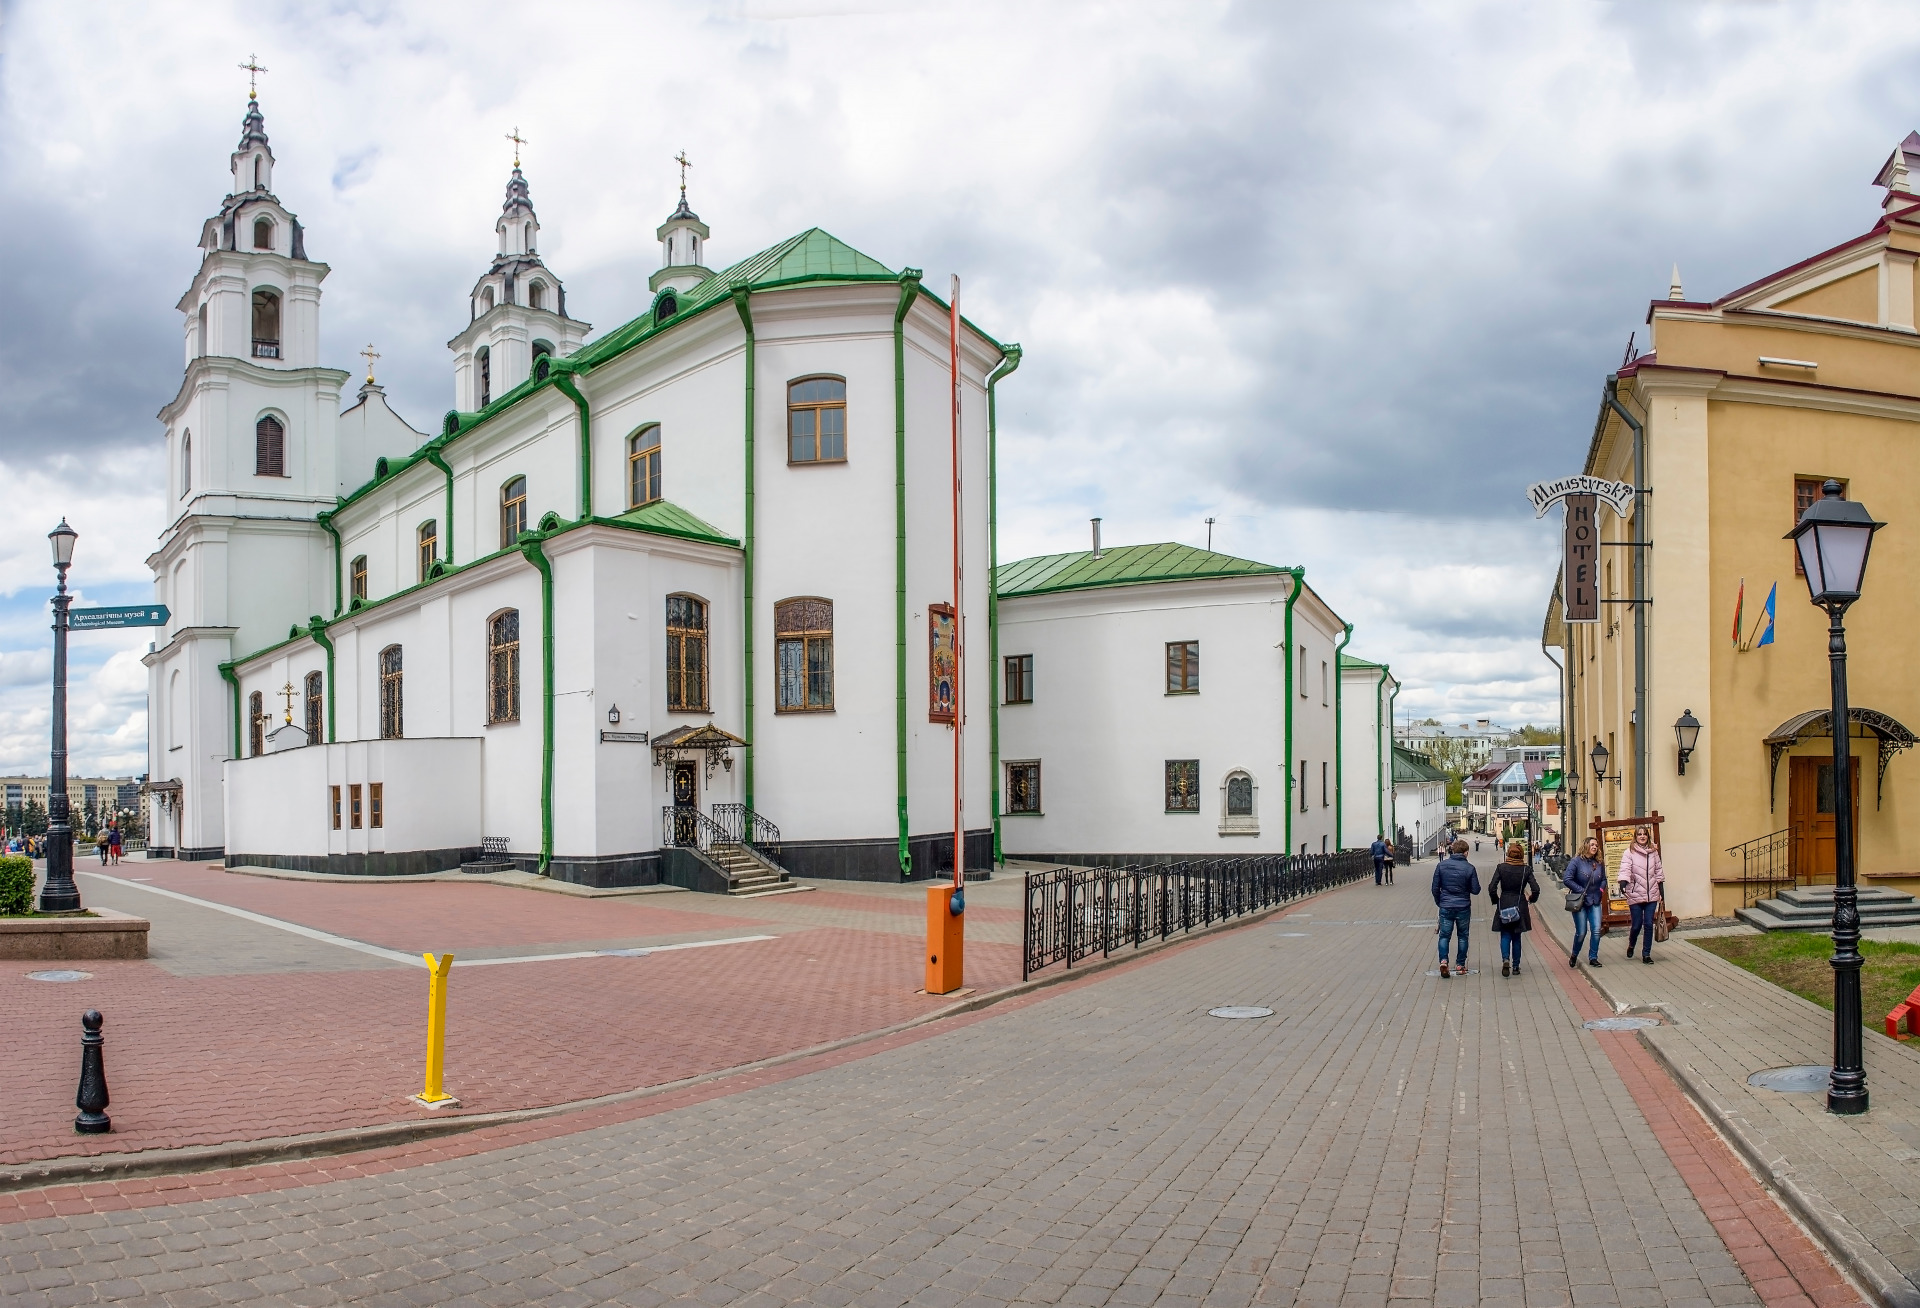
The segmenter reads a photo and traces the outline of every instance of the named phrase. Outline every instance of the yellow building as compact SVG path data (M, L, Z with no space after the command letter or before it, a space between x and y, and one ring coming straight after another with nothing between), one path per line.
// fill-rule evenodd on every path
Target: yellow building
M1920 685L1912 670L1920 645L1920 251L1920 133L1912 133L1885 163L1876 183L1887 191L1879 220L1864 234L1707 302L1685 299L1678 281L1648 312L1649 350L1608 378L1584 472L1631 484L1638 459L1645 491L1630 519L1600 507L1599 622L1566 623L1557 584L1543 637L1564 654L1570 833L1585 833L1590 819L1660 812L1669 906L1682 917L1729 913L1772 889L1758 881L1771 869L1814 883L1833 879L1827 616L1812 606L1787 533L1829 477L1889 525L1876 538L1861 597L1846 616L1860 885L1920 891L1920 757L1907 755L1920 721ZM1675 724L1688 709L1703 726L1682 776ZM1772 644L1761 644L1764 600L1778 584ZM1611 754L1605 781L1596 783L1591 758L1596 740ZM1744 580L1744 625L1735 644L1735 606Z

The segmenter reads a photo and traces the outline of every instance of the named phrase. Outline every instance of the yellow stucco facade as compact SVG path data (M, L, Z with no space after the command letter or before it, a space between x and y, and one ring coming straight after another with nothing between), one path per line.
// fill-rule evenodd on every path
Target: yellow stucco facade
M1851 706L1879 714L1849 732L1858 768L1857 868L1864 884L1920 891L1920 750L1905 749L1920 721L1920 682L1913 674L1920 623L1920 336L1915 323L1916 254L1920 254L1920 195L1909 189L1906 165L1920 182L1920 136L1912 136L1889 161L1879 183L1889 189L1881 221L1862 236L1713 301L1655 300L1649 314L1650 350L1609 379L1620 404L1644 426L1645 606L1604 600L1633 600L1631 523L1602 506L1598 624L1565 624L1557 587L1548 613L1546 642L1562 647L1570 750L1577 773L1569 829L1583 833L1590 819L1660 812L1669 904L1681 917L1731 913L1751 893L1734 847L1781 832L1803 880L1820 878L1822 857L1830 860L1831 803L1821 814L1817 761L1796 768L1792 759L1830 760L1832 744L1823 724L1776 749L1767 740L1793 717L1829 706L1827 616L1811 604L1785 535L1797 521L1796 487L1833 477L1888 526L1877 535L1861 599L1846 616ZM1584 472L1631 483L1637 441L1630 425L1603 400ZM1741 650L1734 645L1734 609L1745 579L1745 640L1751 639L1770 586L1779 586L1773 644ZM1675 722L1689 709L1704 726L1684 776L1679 774ZM1635 607L1645 619L1644 725L1636 723ZM1596 786L1589 757L1596 738L1612 752L1608 780Z

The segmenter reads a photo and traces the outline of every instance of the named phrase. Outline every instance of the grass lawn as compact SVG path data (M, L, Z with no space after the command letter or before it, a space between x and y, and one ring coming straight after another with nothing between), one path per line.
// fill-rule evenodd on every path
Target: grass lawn
M1834 950L1829 936L1784 932L1756 935L1700 938L1689 942L1830 1010L1832 1006L1833 972L1828 962ZM1863 1026L1883 1031L1886 1014L1920 986L1920 944L1862 941L1859 948L1866 961L1861 973Z

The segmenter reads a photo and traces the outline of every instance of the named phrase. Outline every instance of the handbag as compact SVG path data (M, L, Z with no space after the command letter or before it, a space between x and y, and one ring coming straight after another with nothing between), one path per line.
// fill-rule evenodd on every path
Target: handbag
M1572 914L1580 912L1585 907L1585 892L1577 889L1570 889L1565 892L1564 906L1567 913Z
M1521 919L1521 910L1519 905L1499 909L1496 919L1501 929L1517 928Z
M1664 906L1664 897L1656 905L1654 916L1653 931L1655 941L1663 943L1667 941L1669 936L1669 926L1668 915Z

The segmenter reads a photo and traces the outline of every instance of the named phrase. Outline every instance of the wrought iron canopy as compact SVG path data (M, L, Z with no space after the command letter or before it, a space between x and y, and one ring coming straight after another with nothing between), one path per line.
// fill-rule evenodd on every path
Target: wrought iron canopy
M1881 806L1885 772L1894 755L1916 745L1916 736L1912 731L1886 713L1871 708L1851 707L1848 713L1850 735L1855 727L1877 739L1876 810ZM1804 737L1832 736L1831 710L1817 709L1798 714L1784 722L1763 740L1770 750L1769 807L1772 812L1778 763L1785 750Z
M746 741L709 722L703 725L680 727L654 738L651 742L656 765L683 757L704 757L706 774L709 780L715 768L728 758L728 750L745 746Z

